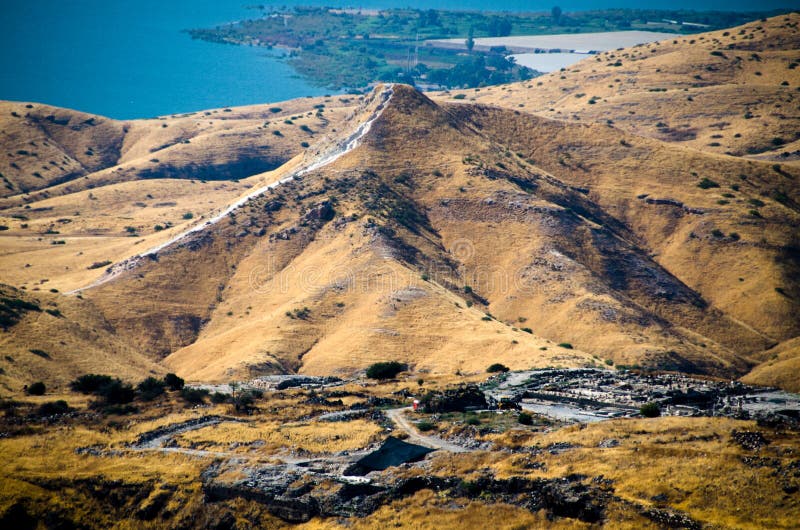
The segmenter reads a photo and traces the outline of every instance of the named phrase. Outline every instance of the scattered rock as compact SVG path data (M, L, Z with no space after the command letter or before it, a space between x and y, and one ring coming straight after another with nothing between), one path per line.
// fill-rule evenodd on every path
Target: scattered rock
M730 434L733 441L745 449L752 451L756 451L769 444L770 443L763 435L763 434L757 431L739 431L735 430Z
M665 528L685 529L694 530L700 530L702 525L684 513L674 510L654 508L642 509L640 513L644 516Z

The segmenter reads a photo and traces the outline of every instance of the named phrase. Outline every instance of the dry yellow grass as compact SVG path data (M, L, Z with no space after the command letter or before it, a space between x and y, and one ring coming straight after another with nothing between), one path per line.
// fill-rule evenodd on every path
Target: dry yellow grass
M741 379L744 383L781 388L791 392L800 392L800 380L796 377L800 370L800 338L795 338L784 342L758 356L762 362Z
M488 526L501 530L518 530L530 528L581 529L591 527L579 521L564 519L549 520L544 513L533 514L519 507L499 504L489 505L476 501L443 499L430 490L423 490L410 497L383 507L373 514L363 519L343 522L333 520L313 521L298 527L310 530L331 530L341 528L365 529L380 528L395 528L421 530L481 528Z
M791 68L800 39L797 24L800 16L792 13L750 23L739 27L696 35L686 36L598 54L565 69L526 82L436 95L437 100L451 100L453 94L462 93L468 97L465 101L496 105L567 121L612 121L615 127L637 134L679 143L710 152L746 155L749 149L773 152L780 148L770 143L773 137L781 137L787 144L795 140L796 128L790 116L796 107L797 89L800 84L800 71Z
M305 424L265 422L249 423L233 423L227 422L182 434L177 439L179 444L194 448L214 450L229 450L233 444L245 445L260 442L255 450L256 453L268 455L287 450L294 451L305 451L313 453L327 453L340 451L361 449L378 439L382 429L374 423L363 420L355 420L346 422L310 422Z
M555 443L566 443L576 447L554 456L546 451L534 457L546 465L545 470L533 472L534 476L556 477L578 472L591 477L602 476L613 480L615 493L623 498L647 506L659 506L659 502L684 511L694 518L708 524L739 528L793 528L800 514L800 503L795 496L784 492L783 487L791 485L797 478L776 473L771 466L748 465L743 461L744 456L772 460L782 466L790 465L799 440L796 433L764 432L771 444L755 453L742 449L731 440L732 430L749 431L758 430L754 423L725 419L668 417L648 420L621 420L565 428L548 434L531 437L524 443L545 447ZM494 465L504 475L519 473L511 458ZM610 448L597 448L601 441L616 439L620 445ZM653 501L657 495L663 495L664 501ZM445 465L445 471L455 464Z

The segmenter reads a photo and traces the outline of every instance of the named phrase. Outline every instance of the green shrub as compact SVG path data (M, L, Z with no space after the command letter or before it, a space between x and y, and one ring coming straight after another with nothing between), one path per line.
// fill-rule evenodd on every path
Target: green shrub
M185 383L184 380L173 373L167 373L164 378L164 384L171 390L181 390L184 386Z
M113 405L127 404L133 401L135 396L135 392L131 384L123 383L120 379L116 379L109 384L99 389L97 395L103 398L106 404Z
M494 363L487 368L487 373L509 372L509 368L506 366L500 363Z
M62 400L56 400L58 401L44 403L39 407L37 412L39 416L51 416L55 415L68 413L71 409L66 401Z
M640 409L640 414L645 417L650 418L659 417L661 414L661 409L657 403L650 402L643 405Z
M399 373L407 369L407 365L396 361L391 361L387 362L381 362L375 363L369 366L366 371L366 376L371 379L378 379L380 380L393 378Z
M103 386L110 384L113 380L112 376L95 374L88 374L80 376L70 383L70 386L73 391L79 392L85 394L91 394L96 392Z
M186 213L181 217L185 220L189 220L193 218L193 213L189 212Z
M532 425L533 423L533 417L528 413L524 412L520 412L518 416L518 422L523 425Z
M204 389L185 387L181 389L181 398L187 402L191 404L203 404L205 401L205 397L209 395L209 391Z
M521 331L531 334L533 334L533 330L531 328L527 327L523 327L522 326Z
M481 424L480 419L475 416L471 416L467 418L466 423L469 425L476 426Z
M423 420L424 421L420 421L417 425L418 430L422 432L428 432L435 429L436 425L432 422Z
M228 402L230 397L228 394L218 392L214 392L216 393L211 394L211 402L215 404L220 404Z
M249 412L254 408L253 404L256 398L257 397L261 397L254 391L245 391L239 393L232 397L232 401L237 412Z
M95 262L91 265L87 267L87 270L92 270L108 266L112 263L112 261L106 260L105 261Z
M142 400L150 401L164 394L165 390L165 382L153 377L149 377L141 381L137 386L137 390Z
M26 388L26 394L31 395L39 396L44 395L46 391L46 387L44 383L40 381L38 381L31 384Z
M93 394L103 399L105 404L109 404L113 405L130 403L135 398L135 393L132 385L123 382L119 379L107 375L91 374L86 374L78 378L70 383L72 390L86 394Z
M464 94L458 94L454 96L453 95L453 99L458 100L462 100L466 98L466 95Z
M306 320L310 316L311 310L307 307L305 307L301 309L294 309L293 314L294 318L297 318L302 320Z
M719 188L719 184L712 180L705 177L697 184L698 187L702 189Z
M573 349L573 347L571 343L566 343L566 342L564 343L559 343L558 346L562 348L569 349Z

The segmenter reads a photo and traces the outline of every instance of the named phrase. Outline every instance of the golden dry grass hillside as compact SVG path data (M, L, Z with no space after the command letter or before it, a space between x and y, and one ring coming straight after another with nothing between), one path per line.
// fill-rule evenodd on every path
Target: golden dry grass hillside
M481 371L492 359L516 368L600 363L637 364L724 376L741 375L750 367L747 355L773 345L773 328L744 323L707 299L654 258L639 227L618 216L575 183L563 181L509 148L501 127L479 118L487 109L439 106L410 88L399 86L360 147L327 166L254 199L222 221L115 279L85 292L120 330L154 354L169 355L164 362L170 369L196 380L221 380L284 371L347 374L383 359L399 359L424 372ZM598 145L609 145L606 160L617 160L634 148L620 144L618 131L591 131ZM510 113L494 118L507 125L536 118ZM682 164L680 158L664 155L661 165L639 171L663 171L665 164ZM698 248L726 244L709 235L698 239ZM560 132L564 125L542 120L544 130ZM657 154L662 144L655 142L637 149Z
M20 394L24 386L36 381L46 381L50 388L62 388L79 375L98 372L113 373L130 380L164 373L165 369L146 356L137 348L117 337L112 326L90 302L76 297L66 297L57 292L44 291L33 295L7 285L0 284L0 348L3 354L0 376L0 395L5 397Z
M222 381L273 373L353 374L376 361L396 359L423 373L479 373L494 361L516 368L617 364L739 378L759 363L758 380L790 388L796 377L767 375L794 361L796 348L772 349L800 335L799 174L790 150L798 134L795 67L798 15L786 15L730 30L626 49L591 58L571 69L523 84L481 89L458 103L445 101L453 94L425 96L407 86L379 87L371 96L321 98L120 123L32 105L8 104L14 146L59 137L47 146L74 155L104 135L103 162L66 181L16 194L25 180L16 172L1 206L3 281L26 290L80 291L122 341L156 363L195 381ZM644 115L675 123L690 119L697 135L684 138L652 130ZM377 116L355 149L288 182L280 182L349 143ZM277 184L210 225L204 223L237 199L269 183ZM703 143L706 133L728 128L737 141L721 150ZM199 230L156 253L134 258L194 226ZM763 150L763 136L782 138Z
M608 123L622 130L719 154L765 158L795 164L799 158L796 143L798 139L797 119L800 102L800 14L790 13L726 30L686 36L598 54L571 66L527 82L465 91L466 101L500 106L567 121ZM436 97L448 101L454 94L445 93Z

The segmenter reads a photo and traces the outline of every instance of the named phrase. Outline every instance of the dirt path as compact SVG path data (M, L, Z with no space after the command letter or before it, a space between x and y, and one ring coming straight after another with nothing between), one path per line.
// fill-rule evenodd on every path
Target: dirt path
M177 234L166 241L139 254L133 256L112 266L107 273L85 287L70 291L65 294L74 294L104 284L126 271L134 269L140 264L145 257L154 255L193 234L209 227L226 218L228 214L244 205L252 199L295 179L332 163L358 146L363 138L369 131L372 125L381 115L393 94L393 84L387 84L377 96L380 102L370 116L363 122L348 136L336 144L335 148L321 155L281 180L260 187L249 192L209 219L195 225L184 231Z
M407 441L433 449L439 450L443 450L455 453L471 452L473 450L454 444L433 436L425 435L419 433L406 416L405 418L404 412L412 410L411 406L406 408L390 409L385 412L388 417L402 430L409 435Z

